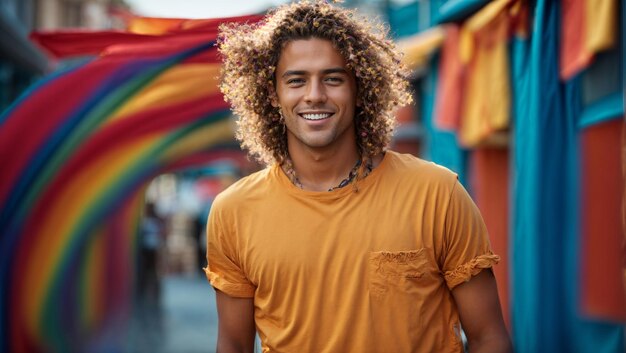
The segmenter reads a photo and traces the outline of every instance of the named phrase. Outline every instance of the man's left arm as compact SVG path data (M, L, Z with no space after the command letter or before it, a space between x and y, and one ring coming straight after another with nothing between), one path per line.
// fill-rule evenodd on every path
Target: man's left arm
M458 285L451 290L456 303L460 317L462 327L468 339L470 353L499 353L512 352L511 342L502 316L495 278L490 268L482 270L468 281Z

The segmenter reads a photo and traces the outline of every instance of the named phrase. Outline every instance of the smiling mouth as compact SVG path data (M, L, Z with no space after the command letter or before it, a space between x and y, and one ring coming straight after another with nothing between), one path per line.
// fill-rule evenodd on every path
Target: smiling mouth
M330 113L302 113L304 114L300 114L300 116L307 120L313 121L326 119L332 116L334 114Z

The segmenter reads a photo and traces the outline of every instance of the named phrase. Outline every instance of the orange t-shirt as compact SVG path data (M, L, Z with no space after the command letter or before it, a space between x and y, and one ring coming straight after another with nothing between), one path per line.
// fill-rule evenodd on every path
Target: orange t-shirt
M214 287L231 296L254 298L256 328L262 343L263 352L299 353L430 352L462 352L458 314L450 290L485 268L491 267L498 259L491 251L486 230L479 212L453 173L446 169L414 157L389 151L379 166L358 184L358 193L350 186L328 192L305 191L295 187L277 165L242 179L217 197L210 212L208 228L207 277Z

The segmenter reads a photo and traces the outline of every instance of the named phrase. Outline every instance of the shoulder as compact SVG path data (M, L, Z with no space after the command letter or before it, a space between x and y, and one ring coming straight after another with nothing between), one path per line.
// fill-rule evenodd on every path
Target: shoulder
M213 202L212 209L221 210L227 210L235 208L250 201L261 197L268 194L268 188L270 188L272 184L272 169L275 167L267 167L267 168L249 175L240 179L218 194Z
M403 154L393 151L387 151L385 157L387 166L386 171L389 176L393 178L397 178L403 181L410 180L421 183L425 183L430 185L435 184L439 184L453 187L456 183L458 179L458 175L447 168L432 162L424 160L409 154Z

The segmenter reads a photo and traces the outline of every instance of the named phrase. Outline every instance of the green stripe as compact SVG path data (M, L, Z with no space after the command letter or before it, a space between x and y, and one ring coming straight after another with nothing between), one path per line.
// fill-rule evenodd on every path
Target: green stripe
M80 123L66 139L45 166L29 190L20 206L17 215L20 219L26 215L42 192L62 166L82 142L87 139L94 130L123 103L131 98L143 87L152 82L155 78L182 58L167 60L157 67L147 69L141 74L116 89L107 96L90 112L84 117ZM72 343L62 339L68 336L57 320L63 315L58 304L62 298L58 298L59 291L53 288L59 285L58 271L50 280L51 290L44 303L40 328L43 336L46 340L51 340L55 351L67 351L72 347ZM64 263L63 267L68 266Z
M92 201L83 215L78 221L67 238L67 245L62 247L61 252L58 256L60 261L54 270L44 307L44 321L53 325L45 331L49 333L46 337L64 336L60 331L61 327L55 327L54 323L63 313L57 310L60 302L61 284L73 258L79 256L84 247L85 238L102 219L106 211L118 197L129 181L133 181L144 172L157 167L164 152L187 135L199 127L208 124L215 123L230 117L229 111L221 114L216 114L174 131L160 140L141 157L137 161L130 169L124 171L107 187L102 190L97 198Z

